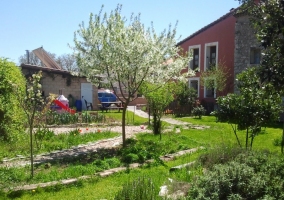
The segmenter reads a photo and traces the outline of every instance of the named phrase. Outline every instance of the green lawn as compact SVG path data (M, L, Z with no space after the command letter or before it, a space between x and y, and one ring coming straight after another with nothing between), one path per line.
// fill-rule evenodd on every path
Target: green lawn
M220 123L215 121L215 117L210 116L206 116L199 119L186 117L184 118L176 118L182 121L189 122L193 124L198 124L211 126L209 129L199 130L193 130L195 129L187 130L183 130L192 134L194 140L199 143L214 147L224 143L228 145L236 145L237 141L232 128L230 124L224 123ZM280 152L280 147L274 145L274 140L281 139L282 135L282 124L276 123L263 129L262 133L256 136L253 143L253 149L266 149L273 152ZM243 148L245 145L245 139L246 131L236 131L240 141Z
M141 117L137 115L134 114L136 113L129 111L127 111L126 114L126 124L131 125L136 125L147 124L149 119ZM99 111L100 114L104 114L107 120L108 119L112 119L116 121L121 122L122 120L122 111L118 112L119 111L111 111L105 112Z
M168 172L170 167L189 162L195 160L201 153L213 148L223 146L236 146L237 142L230 124L224 123L216 123L215 118L206 116L200 119L185 117L176 119L198 125L205 125L211 127L202 130L196 129L182 129L180 133L171 132L162 135L162 141L159 140L159 136L155 136L151 134L142 134L137 136L139 143L130 151L142 150L138 148L144 148L145 151L152 152L170 153L181 150L202 146L206 147L207 150L200 151L196 153L182 157L168 163L164 166L158 165L157 166L151 165L151 166L119 173L105 178L100 178L96 177L88 181L83 181L71 186L64 187L60 186L52 187L48 189L39 189L35 191L29 191L19 195L21 199L108 199L112 199L116 193L122 188L122 184L139 176L150 176L159 188L163 183L167 182L167 178L170 177L179 180L187 179L186 175L182 175ZM280 153L280 147L274 145L274 141L281 138L282 132L281 126L275 125L266 128L264 132L256 136L253 145L253 149L260 150L266 149L275 152ZM68 170L68 168L62 169L61 173L55 173L60 169L61 165L56 165L46 170L41 167L41 171L46 173L49 178L48 180L52 180L52 173L57 181L66 176L77 177L79 175L70 176L75 171L70 168L71 172L63 174L64 170ZM84 175L92 174L95 170L88 165L82 165L79 161L71 165L78 171ZM28 180L26 175L23 181L17 179L13 180L9 180L9 176L1 176L8 178L2 181L13 181L19 184L44 181L43 175L37 177L36 180ZM28 169L16 170L9 172L2 169L2 173L12 173L10 177L22 177L22 174L28 173ZM243 148L245 143L245 131L239 131L238 134ZM105 114L112 117L119 117L122 113L112 113ZM135 118L140 119L136 115Z

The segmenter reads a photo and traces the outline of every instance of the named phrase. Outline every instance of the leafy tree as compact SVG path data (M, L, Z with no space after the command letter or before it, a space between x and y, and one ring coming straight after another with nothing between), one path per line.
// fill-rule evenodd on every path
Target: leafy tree
M41 91L41 86L40 81L42 76L42 72L40 70L37 74L33 74L32 77L29 77L27 82L26 89L26 93L24 96L18 97L19 105L24 111L25 116L27 119L27 126L29 131L30 139L30 147L31 169L31 176L32 178L34 173L33 166L33 139L34 131L33 131L35 126L39 126L40 122L45 114L48 110L51 103L53 99L48 99L47 103L44 100ZM14 84L13 90L16 95L20 90L20 85Z
M194 88L190 88L187 83L182 82L178 82L177 85L175 94L178 105L180 110L183 110L185 106L189 106L190 111L191 113L192 109L196 103L197 97L197 92ZM182 112L178 112L175 114L179 115L182 115Z
M217 102L219 107L215 114L218 121L227 122L231 124L239 144L241 146L240 142L237 135L237 130L246 130L246 148L252 147L253 141L256 135L260 133L262 127L266 125L267 123L276 121L279 117L279 114L281 110L281 105L282 99L278 92L274 90L274 87L270 84L265 84L261 82L256 72L257 68L250 68L238 75L238 88L241 94L230 94L225 97L218 97ZM249 140L249 130L251 139L250 145L248 144Z
M173 101L174 97L174 92L176 88L176 83L172 82L167 83L159 86L154 84L146 83L142 84L141 89L141 94L143 94L147 100L148 105L151 111L153 118L153 133L155 134L159 134L161 140L161 127L162 129L161 122L161 118L164 112L164 110L169 104L169 103Z
M249 0L238 0L242 3L244 3L239 12L246 12L249 16L257 37L260 42L261 46L264 48L261 65L259 69L258 73L262 81L266 81L270 83L278 89L283 91L284 79L284 56L283 58L284 50L284 0L261 0L257 3L259 1Z
M251 0L239 0L239 2L243 4L239 12L244 12L250 16L251 25L252 24L256 34L256 36L264 50L262 52L262 59L261 64L257 71L258 74L262 82L267 82L273 85L277 91L283 95L284 75L284 56L283 58L284 52L284 0L257 0L259 1ZM283 123L283 129L281 150L283 154L284 146L284 121Z
M206 87L207 88L213 88L220 92L224 90L226 86L228 77L229 74L225 65L226 64L220 63L219 64L215 66L211 66L208 70L201 72L200 79L200 81L201 85Z
M99 84L102 80L103 76L115 92L114 86L118 86L122 97L118 98L123 102L122 125L122 137L124 147L125 145L125 115L128 104L136 98L135 95L143 82L146 81L150 83L164 83L171 79L181 77L180 73L181 69L185 68L189 61L189 57L180 55L180 49L176 45L175 34L176 36L176 26L172 31L170 26L168 31L164 31L160 34L156 34L154 27L146 29L140 21L140 15L134 16L133 14L128 22L125 17L121 17L121 10L122 6L118 5L116 9L109 14L102 14L102 9L98 15L91 14L88 26L86 29L83 22L80 26L80 29L76 32L74 40L75 46L73 47L74 51L80 71L84 75L95 84ZM187 74L182 75L187 77Z
M0 58L0 139L6 141L12 141L18 137L16 136L24 131L23 122L25 121L24 119L23 110L19 107L19 103L18 99L24 96L25 86L26 83L24 78L21 73L20 69L12 62L10 62L6 59ZM19 89L17 95L13 91L13 85L15 84L19 85Z

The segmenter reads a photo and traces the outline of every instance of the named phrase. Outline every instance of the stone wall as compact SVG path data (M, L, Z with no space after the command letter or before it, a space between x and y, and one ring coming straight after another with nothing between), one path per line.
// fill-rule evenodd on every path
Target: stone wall
M251 66L250 61L250 48L253 47L258 47L259 49L260 45L259 42L258 42L253 29L250 23L249 18L248 16L244 15L239 15L241 16L236 16L235 33L235 44L234 65L234 81L236 78L237 74L238 74L247 68ZM234 84L234 92L237 92L236 84Z
M41 80L42 88L45 97L46 97L51 93L57 95L59 95L61 90L63 92L62 93L65 97L69 99L69 104L71 107L74 106L75 100L80 100L81 98L81 83L88 83L88 81L83 77L78 77L70 75L64 74L60 74L48 72L43 71L43 75ZM92 98L93 100L92 104L94 109L99 109L97 108L98 100L97 93L97 89L94 85L93 88L93 94ZM30 74L36 73L36 71L32 71L24 69L22 69L23 74L27 75ZM73 99L67 97L71 97L69 96L72 95Z

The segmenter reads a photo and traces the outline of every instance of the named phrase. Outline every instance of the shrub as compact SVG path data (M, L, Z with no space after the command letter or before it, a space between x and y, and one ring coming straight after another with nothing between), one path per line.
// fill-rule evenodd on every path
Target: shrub
M25 96L25 79L21 73L20 69L12 62L10 62L6 59L0 59L0 139L7 141L10 141L16 138L16 136L24 130L23 125L25 120L23 110L19 105L19 101L18 100L19 96ZM15 92L17 88L17 93Z
M204 114L205 116L206 111L203 106L196 106L198 107L194 107L192 111L193 116L198 117L200 120Z
M154 185L153 181L149 178L143 177L141 177L134 180L132 182L128 182L125 184L123 186L122 190L118 192L114 198L114 200L130 199L141 200L152 200L157 199L158 189L158 187Z
M213 167L212 170L208 171L202 176L196 177L189 192L189 198L192 199L284 199L284 190L283 192L284 181L283 158L280 158L271 154L260 152L248 152L237 155L235 159L225 164L218 164Z
M265 182L262 178L261 174L256 174L253 168L248 166L249 165L239 163L232 161L227 164L223 165L218 165L214 166L213 170L209 172L204 176L198 178L195 183L190 190L190 196L194 199L204 199L208 198L217 199L228 199L229 195L237 194L246 199L257 199L262 196L265 186Z
M224 164L233 160L240 154L245 152L245 150L238 147L231 147L223 145L219 145L221 146L215 148L208 152L200 155L198 159L198 163L199 163L204 167L208 169L212 169L214 165L219 164Z

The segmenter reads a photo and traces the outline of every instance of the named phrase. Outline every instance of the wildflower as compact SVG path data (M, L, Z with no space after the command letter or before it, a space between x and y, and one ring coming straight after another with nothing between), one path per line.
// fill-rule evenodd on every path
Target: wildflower
M102 131L99 129L96 131L99 133Z
M88 128L85 129L88 131Z
M142 125L139 127L142 129L144 129L144 126Z
M36 190L32 190L33 194L35 191Z
M80 134L82 131L80 128L79 130Z

